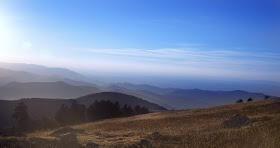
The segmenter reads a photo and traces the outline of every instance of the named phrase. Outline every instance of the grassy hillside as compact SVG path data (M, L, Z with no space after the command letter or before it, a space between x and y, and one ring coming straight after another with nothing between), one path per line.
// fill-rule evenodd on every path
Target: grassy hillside
M89 142L94 142L100 145L100 147L122 147L131 146L143 139L150 141L154 147L270 147L275 148L280 146L280 99L271 99L267 100L261 100L250 102L212 107L177 111L165 111L125 118L118 118L105 120L73 126L73 128L86 130L86 134L79 134L78 137L79 142L84 145ZM254 118L260 121L260 123L252 126L245 126L238 129L225 129L221 127L222 122L237 113L248 116L250 118ZM55 130L50 130L48 131L39 131L29 134L28 138L34 137L53 138L48 135ZM150 136L154 132L159 132L162 136Z

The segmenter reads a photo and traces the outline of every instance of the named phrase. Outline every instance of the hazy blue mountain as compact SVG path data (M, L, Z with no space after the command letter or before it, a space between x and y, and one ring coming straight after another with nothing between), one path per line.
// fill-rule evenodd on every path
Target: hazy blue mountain
M103 78L100 75L100 80L105 82L112 83L116 84L121 83L123 87L125 87L124 83L129 83L133 84L142 85L142 84L147 85L154 86L162 88L173 88L192 89L196 89L216 91L223 91L242 90L250 92L258 92L266 94L273 96L280 96L280 82L272 81L255 80L237 79L229 79L229 78L205 76L203 77L199 76L177 77L156 75L152 76L146 76L126 74L124 73L122 74L115 74L116 79L112 79L104 74ZM159 92L156 93L160 94Z
M176 107L173 107L160 101L160 99L161 101L163 96L149 91L144 90L132 89L134 90L130 89L127 89L119 86L113 85L110 86L105 88L101 89L105 91L118 92L123 93L135 96L141 98L150 102L155 103L164 107L168 109L172 109Z
M66 78L61 80L62 81L75 86L86 86L97 87L101 87L99 86L98 85L83 81L78 81Z
M0 67L10 68L14 70L0 68L0 84L2 92L0 97L4 99L19 99L25 97L36 97L59 98L73 98L88 94L95 92L107 91L111 91L123 93L136 96L138 97L163 106L169 109L175 108L176 109L200 107L232 103L241 98L246 99L251 96L254 99L259 99L263 98L264 94L258 93L248 93L251 92L264 92L269 95L274 94L279 94L280 83L276 82L258 81L253 81L229 80L225 81L202 78L197 78L181 80L182 79L174 80L161 78L161 86L168 86L163 88L146 84L142 84L136 85L128 83L117 83L110 85L107 87L102 87L91 83L95 81L80 74L64 68L52 68L39 65L27 64L20 64L0 63ZM51 82L62 81L68 83L69 86L55 84L60 87L52 92L46 90L52 90L48 88L43 91L39 89L41 87L30 87L30 83L27 88L22 85L9 88L2 86L12 81L23 82ZM231 91L236 89L248 91L247 93L240 91L233 91ZM174 86L180 86L185 89L171 88ZM164 85L165 81L169 81L170 86ZM52 89L57 87L48 86ZM16 70L23 70L21 71L14 71ZM198 89L191 89L193 88L200 88Z
M135 84L125 83L115 83L117 84L113 84L113 85L128 89L133 90L147 90L151 92L153 92L160 95L167 94L175 90L173 89L175 88L161 88L145 84L133 85Z
M227 91L238 90L242 90L250 92L257 92L267 94L273 96L280 96L280 82L270 81L254 80L250 80L230 79L226 79L220 78L222 79L216 78L188 78L184 79L172 80L169 84L161 85L158 86L165 87L173 87L187 89L193 89L195 88L203 90L218 91Z
M8 69L15 71L26 72L34 76L31 80L24 75L19 74L18 77L10 77L6 79L2 78L0 72L0 86L9 82L17 81L20 82L46 82L63 81L72 85L79 86L91 86L98 87L95 85L107 85L103 81L110 83L117 81L115 84L118 86L125 88L129 88L130 90L141 89L149 90L150 92L154 92L160 95L173 91L173 88L192 89L196 88L201 90L222 91L242 90L250 92L258 92L266 94L273 96L280 96L280 82L267 81L249 80L229 79L206 77L177 77L151 76L145 76L145 77L138 75L133 76L126 74L118 74L110 75L102 74L102 77L95 73L95 75L88 75L86 76L68 69L62 68L56 68L48 67L40 65L29 64L15 63L0 63L0 68ZM115 77L119 79L114 80L110 80ZM133 85L129 83L139 84L137 85ZM120 82L126 82L124 83L118 83ZM159 86L162 89L158 89Z
M47 77L42 76L22 71L15 71L7 69L1 68L0 69L0 86L2 86L8 83L16 81L21 82L39 82L50 81L51 79Z
M173 106L174 106L179 109L192 108L203 107L219 105L236 103L234 102L239 99L244 99L242 100L247 101L248 98L252 98L256 100L259 99L263 99L265 95L261 93L252 93L244 91L239 90L231 91L213 91L194 89L179 89L171 93L165 95L163 102L168 103Z
M86 81L79 80L75 80L67 78L67 75L64 77L63 73L59 73L62 75L59 76L55 75L51 75L55 72L47 73L43 73L42 76L40 72L33 72L35 73L29 72L30 68L32 69L33 70L32 68L36 69L36 67L42 67L38 65L35 65L27 66L24 64L14 64L0 63L0 67L4 65L4 67L12 67L13 69L22 70L26 70L24 71L18 71L2 68L0 68L0 86L3 86L9 83L14 82L19 82L23 83L30 82L51 82L62 81L75 86L85 86L100 87L96 85L91 83L86 80ZM45 67L45 69L53 69L53 68L49 68ZM57 72L58 74L60 70L61 71L58 67L59 71ZM55 70L54 71L58 70L55 68L54 68ZM25 67L29 67L29 68L25 68ZM76 73L74 72L73 72L74 74Z
M93 76L86 76L77 72L64 68L48 67L41 65L30 64L20 63L6 63L0 62L0 68L3 68L15 71L22 71L35 75L42 77L47 80L45 81L63 81L70 84L78 86L87 86L102 85L106 85L105 83L99 80L98 80ZM26 82L35 82L31 80L32 81L23 81Z
M98 88L86 86L74 86L61 81L57 82L31 82L25 83L13 82L1 87L0 88L0 100L15 100L23 98L56 98L65 99L76 98L85 95L98 92L102 91L98 89Z
M23 71L34 74L39 75L55 77L60 79L65 78L67 78L77 80L86 80L87 78L81 74L78 73L65 68L56 68L48 67L40 65L31 64L19 63L6 63L0 62L0 67L3 68L12 70L17 71Z
M169 105L169 107L165 106L165 107L170 109L170 107L172 107L176 109L183 109L200 107L204 107L217 105L230 104L235 103L236 100L241 98L245 101L250 97L254 99L263 99L265 95L266 94L258 93L254 93L243 91L238 90L232 91L214 91L195 89L185 89L165 88L161 88L153 86L145 85L140 85L126 84L128 83L123 84L119 83L121 84L114 84L115 87L125 87L125 92L131 92L139 95L139 98L142 94L143 98L150 98L150 100L157 100L159 105L160 103L163 107L165 103ZM155 103L157 102L155 101L151 101ZM162 94L157 94L157 93L161 93ZM165 92L167 93L162 93Z

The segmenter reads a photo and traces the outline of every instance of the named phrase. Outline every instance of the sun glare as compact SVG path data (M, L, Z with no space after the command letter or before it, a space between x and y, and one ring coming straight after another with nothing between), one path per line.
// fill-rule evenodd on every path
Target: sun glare
M9 27L9 26L3 19L1 20L0 21L0 48L1 54L5 54L14 43L13 40L14 40L13 35L13 31L11 27Z

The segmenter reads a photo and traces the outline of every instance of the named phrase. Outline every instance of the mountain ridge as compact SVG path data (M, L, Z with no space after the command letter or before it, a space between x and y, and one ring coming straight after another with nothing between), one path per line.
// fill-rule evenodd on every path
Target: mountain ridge
M100 89L93 87L74 86L67 83L60 81L56 81L58 82L25 82L27 83L13 82L7 84L7 85L0 87L0 99L3 100L17 100L23 98L49 98L72 99L85 95L92 93L98 92L102 91Z

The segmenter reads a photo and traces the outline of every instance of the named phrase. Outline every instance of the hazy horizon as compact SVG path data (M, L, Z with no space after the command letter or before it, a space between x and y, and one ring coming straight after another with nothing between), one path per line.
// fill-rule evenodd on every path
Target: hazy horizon
M159 1L129 1L125 0L117 1L49 1L45 2L32 0L25 1L0 1L0 62L17 63L26 63L66 68L88 75L101 74L110 74L134 76L134 75L171 77L171 79L196 77L205 78L213 78L221 80L256 80L280 82L280 54L279 47L280 6L277 1L268 1L208 2L198 3L194 1L167 1L163 3Z

